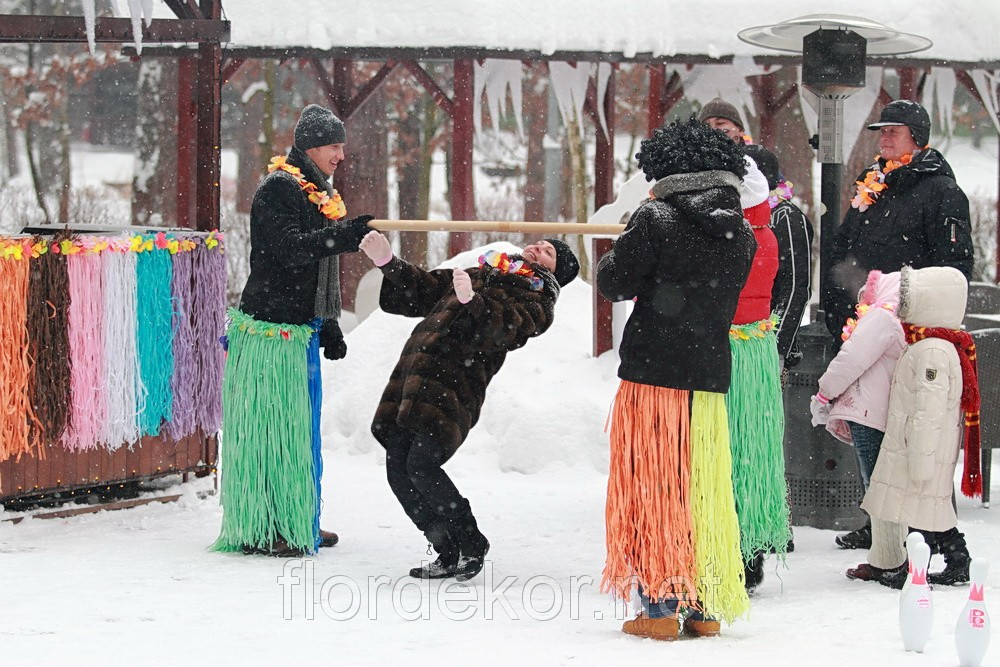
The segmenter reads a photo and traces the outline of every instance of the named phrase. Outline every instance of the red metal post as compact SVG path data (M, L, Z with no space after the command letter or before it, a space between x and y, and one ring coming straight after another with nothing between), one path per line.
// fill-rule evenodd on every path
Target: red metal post
M653 131L658 128L663 124L664 111L663 106L663 98L665 83L665 64L655 64L650 66L649 75L649 84L647 102L647 136L652 136Z
M615 109L615 73L613 69L607 83L607 88L604 99L596 101L602 105L607 127L607 137L599 124L596 130L595 173L595 210L614 201L613 189L615 169L614 155ZM613 348L612 323L612 304L599 293L596 284L596 267L598 259L609 251L612 243L610 239L594 239L592 243L592 273L594 320L593 343L593 352L595 357Z
M197 125L197 183L196 198L197 214L194 228L204 231L218 229L220 225L221 104L222 60L221 44L202 44L198 48ZM221 19L221 4L219 0L201 0L201 13L208 19Z
M195 164L197 125L197 119L195 99L195 90L197 75L196 59L189 57L179 57L178 62L178 129L177 146L176 223L177 227L194 228L196 183Z
M452 132L451 180L450 184L451 216L452 220L475 220L475 210L473 188L473 105L474 89L472 60L454 60L454 83ZM471 235L467 232L451 232L449 239L449 254L453 255L471 248Z
M901 67L897 69L899 80L899 99L917 100L918 70L913 67Z

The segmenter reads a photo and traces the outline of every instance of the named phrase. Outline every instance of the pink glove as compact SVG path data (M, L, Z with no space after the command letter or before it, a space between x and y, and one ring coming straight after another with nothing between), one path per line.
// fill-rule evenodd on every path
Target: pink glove
M363 237L359 245L360 250L364 252L373 262L375 266L380 267L388 263L393 257L391 246L387 238L381 233L376 230L372 230Z
M453 272L453 282L456 295L458 299L462 304L466 304L471 300L474 295L471 283L471 277L465 270L455 268Z

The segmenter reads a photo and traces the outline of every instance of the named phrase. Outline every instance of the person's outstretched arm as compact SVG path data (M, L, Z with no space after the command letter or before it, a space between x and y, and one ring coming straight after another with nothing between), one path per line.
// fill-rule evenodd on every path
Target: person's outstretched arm
M378 231L372 230L362 238L359 247L384 274L380 294L380 307L387 313L413 317L424 317L430 313L439 300L453 289L452 271L442 269L430 271L422 269L394 256L388 239Z

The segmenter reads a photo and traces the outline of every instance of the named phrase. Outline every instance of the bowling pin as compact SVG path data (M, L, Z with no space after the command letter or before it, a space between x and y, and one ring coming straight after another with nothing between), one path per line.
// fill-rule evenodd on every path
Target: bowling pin
M913 575L913 560L910 556L912 548L916 543L924 543L925 539L922 533L914 531L908 534L905 542L908 559L908 573L902 589L900 593L900 603L905 595L910 586Z
M958 617L955 632L955 644L961 667L979 667L986 653L990 638L990 619L984 601L984 590L988 569L988 562L982 558L974 558L970 567L970 592L968 601Z
M908 553L913 573L910 587L900 601L899 614L899 625L904 647L908 651L922 652L928 640L933 623L933 609L930 591L927 581L927 573L930 557L930 548L925 542L915 541Z

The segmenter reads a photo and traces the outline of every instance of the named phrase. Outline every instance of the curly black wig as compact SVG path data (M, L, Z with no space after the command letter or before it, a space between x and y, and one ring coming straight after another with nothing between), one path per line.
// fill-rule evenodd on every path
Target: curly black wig
M640 150L636 155L638 165L650 181L659 180L670 175L715 170L730 171L741 179L746 172L744 146L733 141L720 131L711 128L701 122L693 115L685 122L677 120L654 131L652 137L641 142Z

